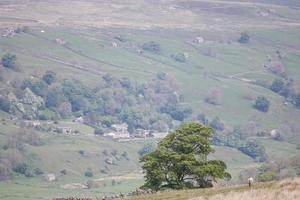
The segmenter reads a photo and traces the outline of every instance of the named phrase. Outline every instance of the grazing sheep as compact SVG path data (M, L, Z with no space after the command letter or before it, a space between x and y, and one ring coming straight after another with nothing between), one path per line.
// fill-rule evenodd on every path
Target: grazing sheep
M254 182L254 179L251 177L249 177L248 180L249 187L251 188Z

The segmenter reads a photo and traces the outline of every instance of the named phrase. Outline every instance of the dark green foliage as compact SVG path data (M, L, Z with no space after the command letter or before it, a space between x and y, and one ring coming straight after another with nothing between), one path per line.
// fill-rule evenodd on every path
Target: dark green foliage
M25 163L20 163L22 164L18 164L13 170L14 172L19 173L25 175L27 173L28 169L28 165Z
M94 134L97 135L103 135L104 133L104 129L100 128L96 128L98 129L95 129Z
M245 44L250 42L250 35L246 32L242 32L238 41L240 42L238 43L242 43Z
M300 109L300 92L295 98L295 103L296 107Z
M55 88L51 90L50 90L47 95L46 98L45 103L46 107L51 108L57 108L60 104L60 103L64 102L65 98L64 94L63 93L60 89L56 88Z
M176 62L185 63L186 61L185 55L182 53L177 53L179 54L171 55L171 56Z
M38 176L44 174L44 172L39 168L35 168L33 171L34 174Z
M59 172L63 175L67 175L67 171L68 170L64 169Z
M284 89L284 82L280 79L275 79L272 84L270 88L271 90L277 93Z
M48 85L51 85L56 79L56 73L52 71L46 71L46 72L43 76L42 78L44 82L45 81Z
M155 150L156 146L157 146L156 144L152 142L153 143L148 143L143 146L138 152L141 156L142 156L147 153L149 153Z
M255 141L253 140L248 140L244 145L239 148L239 150L253 158L260 162L263 162L267 160L267 156L265 150L265 148L261 145Z
M79 152L78 150L79 154L83 156L84 154L84 150L79 150Z
M197 187L212 187L210 177L219 178L223 179L232 177L226 171L226 165L223 161L217 160L207 160L207 155L214 151L210 145L210 140L213 135L212 129L195 122L191 122L189 123L185 123L173 132L172 132L159 143L157 148L154 152L147 153L140 159L143 164L143 169L145 173L146 182L143 187L158 190L166 188L179 189ZM194 186L191 181L198 182Z
M217 130L223 131L225 129L225 125L224 124L220 119L219 117L215 117L210 123L209 125L214 129Z
M263 96L258 96L256 100L254 106L257 110L259 110L263 112L267 112L268 111L270 106L270 102L267 98Z
M127 78L122 78L120 81L121 86L127 89L132 89L132 86L131 81Z
M167 75L165 74L167 73L161 72L159 73L157 73L156 77L160 80L165 80Z
M91 169L87 169L84 174L86 177L93 177L93 173Z
M0 109L6 112L9 112L11 107L11 104L9 100L5 98L1 97L0 98Z
M202 124L207 125L208 123L208 119L207 119L205 114L203 113L201 113L197 115L197 120L199 120Z
M262 173L259 177L259 181L263 182L272 181L277 179L277 175L276 173L271 171L269 171Z
M21 88L23 89L28 88L35 94L39 96L43 96L42 97L46 95L47 93L48 87L46 83L44 81L36 79L27 79L23 81Z
M149 41L151 42L144 43L142 46L142 49L146 51L149 51L155 53L159 53L161 50L160 44L157 43L153 41Z
M4 55L1 60L2 65L7 68L17 71L19 70L19 64L17 62L17 56L13 54L8 53Z
M189 108L188 108L171 103L173 102L168 102L168 103L161 107L160 110L162 113L166 113L170 115L173 119L180 121L182 121L189 116L192 112L193 111Z

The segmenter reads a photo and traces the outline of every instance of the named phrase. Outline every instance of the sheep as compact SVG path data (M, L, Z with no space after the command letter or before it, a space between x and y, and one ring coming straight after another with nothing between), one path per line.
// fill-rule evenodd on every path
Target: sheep
M248 184L250 188L251 188L254 182L254 179L251 177L249 177L248 180Z

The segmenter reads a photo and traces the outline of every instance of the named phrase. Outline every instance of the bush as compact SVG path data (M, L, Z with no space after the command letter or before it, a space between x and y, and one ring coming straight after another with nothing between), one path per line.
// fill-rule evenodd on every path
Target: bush
M155 150L157 145L154 143L147 143L149 144L145 144L138 152L140 156L142 156L147 153L149 153Z
M13 170L14 172L19 173L25 175L27 173L28 167L26 163L20 163L22 164L18 164Z
M250 42L250 37L248 33L246 32L242 32L238 41L239 41L239 43L245 44Z
M4 98L0 98L0 109L6 112L9 112L11 107L11 105L10 101Z
M223 131L225 128L225 124L221 121L219 117L215 117L212 121L211 123L210 121L210 125L213 129Z
M186 61L185 55L183 53L179 53L175 55L171 55L171 56L176 62L185 63Z
M84 150L79 150L78 153L83 156L84 154Z
M93 173L91 169L87 169L84 174L86 177L93 177Z
M211 89L209 94L205 99L206 102L213 105L217 105L221 104L221 96L222 98L221 92L218 88L215 88Z
M245 144L239 148L240 151L246 154L260 162L263 162L267 160L267 155L265 151L265 148L261 145L256 142L257 141L251 140L246 141L246 144Z
M258 96L260 97L256 97L258 98L256 99L254 107L258 110L263 111L261 112L266 112L268 111L270 106L270 102L267 98L263 96Z
M97 135L103 135L104 134L104 130L100 128L98 128L94 130L94 134Z
M8 53L4 55L1 60L3 66L5 67L16 71L19 70L19 66L17 62L17 56L13 54Z
M276 173L271 171L269 171L262 173L259 177L259 181L265 182L270 181L272 181L276 179L277 178L277 174Z
M161 50L160 44L156 43L152 41L145 43L142 45L142 49L146 51L149 51L155 53L159 53Z
M198 120L204 125L208 124L208 120L205 115L204 113L201 113L197 115L197 120Z
M39 168L35 168L33 171L34 174L38 176L44 174L44 172Z
M300 92L295 98L295 106L300 109Z
M59 172L63 175L67 175L67 171L68 170L64 169Z
M277 93L284 89L284 82L280 79L275 79L272 84L270 88L271 90Z
M42 78L44 82L45 81L48 85L51 85L56 79L56 73L52 71L46 71L46 72L43 76Z

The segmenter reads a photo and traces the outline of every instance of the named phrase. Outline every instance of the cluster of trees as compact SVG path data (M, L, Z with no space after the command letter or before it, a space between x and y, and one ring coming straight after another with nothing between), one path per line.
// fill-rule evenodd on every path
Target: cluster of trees
M276 93L284 97L291 102L298 108L300 109L300 93L296 94L294 87L294 83L293 79L284 80L280 79L275 79L272 83L270 87L271 90Z
M179 189L199 187L203 188L212 186L212 181L216 179L222 179L231 178L230 174L226 170L226 164L220 160L208 160L207 158L209 154L213 152L213 150L210 144L210 140L213 135L213 130L196 122L190 122L182 125L173 132L169 133L158 145L154 151L145 154L141 159L143 165L142 167L145 173L146 182L143 187L158 190L171 188L172 189Z
M11 69L15 71L19 71L20 69L20 65L17 61L17 56L13 54L7 53L6 54L5 53L1 59L1 64L6 68Z
M40 78L32 78L24 80L21 84L16 84L17 96L24 97L24 92L29 89L37 96L43 100L44 104L37 108L37 115L31 115L30 111L23 114L24 119L57 120L61 118L66 118L82 116L85 122L94 126L97 130L97 134L102 134L104 129L116 123L127 123L131 133L134 133L136 129L147 129L160 131L164 131L173 126L173 120L182 121L191 116L192 110L188 107L181 105L182 97L176 82L172 77L164 73L160 73L147 83L140 84L134 83L126 78L119 79L108 74L104 75L98 85L94 88L90 88L84 85L80 81L74 80L58 80L55 72L48 71ZM5 98L0 98L0 108L8 113L11 106L10 102Z
M227 133L223 133L217 132L214 137L212 142L216 145L228 146L229 147L235 148L239 150L259 162L263 162L267 160L268 156L267 155L264 147L255 140L249 139L247 139L247 135L244 134L243 131L246 131L241 129L241 127L233 127L235 128L231 131Z
M196 117L196 119L204 125L207 125L214 129L216 131L223 131L225 128L225 124L218 116L214 117L210 122L209 120L204 113L199 113Z
M8 140L4 146L0 150L0 180L5 180L11 178L13 173L17 173L22 174L28 177L41 174L42 170L35 168L30 167L26 162L24 155L24 151L25 145L31 145L36 146L42 144L39 135L31 129L22 128L16 132L11 134L8 138Z

